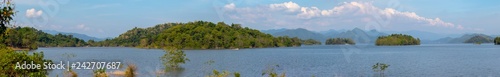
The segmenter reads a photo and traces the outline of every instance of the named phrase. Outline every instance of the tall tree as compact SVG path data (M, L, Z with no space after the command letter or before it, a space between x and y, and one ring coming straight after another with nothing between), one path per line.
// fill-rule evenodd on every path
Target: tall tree
M3 0L2 4L0 4L0 14L1 12L0 17L0 33L2 33L2 34L6 31L7 27L7 26L13 18L15 14L14 8L12 2L11 4L11 0Z

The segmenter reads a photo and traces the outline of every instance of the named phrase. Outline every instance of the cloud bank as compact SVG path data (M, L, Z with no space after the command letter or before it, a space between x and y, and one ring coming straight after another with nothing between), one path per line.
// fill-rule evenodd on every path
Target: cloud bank
M323 30L344 28L345 29L351 29L355 27L360 27L373 26L378 29L385 30L416 30L414 29L423 30L439 30L444 29L457 31L466 29L461 25L455 24L441 20L440 18L428 18L417 15L415 12L405 12L390 8L380 8L375 6L370 2L346 2L339 4L339 5L329 9L321 9L317 7L305 7L291 1L287 2L253 7L238 7L233 2L224 6L225 11L223 15L228 18L244 24L259 25L261 29L268 28L305 28L311 30Z

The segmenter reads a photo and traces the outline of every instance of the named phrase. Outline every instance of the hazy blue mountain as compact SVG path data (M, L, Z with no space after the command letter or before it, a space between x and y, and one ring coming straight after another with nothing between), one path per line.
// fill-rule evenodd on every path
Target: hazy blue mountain
M484 37L489 39L493 39L495 38L484 34L479 34L476 33L472 34L465 34L460 37L454 38L447 37L445 38L439 39L433 42L440 43L463 43L472 38L472 37L481 36L479 37Z
M269 34L273 34L278 32L282 32L288 29L282 28L280 29L274 29L264 30L260 30L261 32Z
M340 33L339 31L332 29L325 31L319 31L319 33L320 33L327 37L333 37L333 35Z
M421 42L428 43L449 43L449 41L455 39L450 37L446 37L444 38L443 38L436 40L428 42L429 41L423 41Z
M493 39L489 37L481 36L475 36L465 41L464 43L493 43Z
M377 31L378 30L372 29L374 30L366 31L366 32L368 35L373 36L378 36L376 37L380 36L384 36L389 35L389 34Z
M276 36L282 36L297 37L304 40L311 39L312 39L323 42L327 39L322 35L322 34L314 32L301 28L296 28L298 29L287 29L283 31L279 32L276 32L271 35Z
M59 33L69 35L73 35L73 37L79 38L86 41L91 40L91 39L97 41L102 41L103 39L98 38L90 36L84 34L74 33L62 32L51 30L42 30L42 31L47 33L50 34L54 35Z
M365 31L364 30L357 28L352 29L354 30L350 30L343 32L341 32L337 34L331 34L333 35L333 38L349 38L353 40L357 43L374 43L377 37L378 38L380 36L388 35L386 34L381 32L375 31L377 30ZM332 37L328 37L331 38L332 38Z

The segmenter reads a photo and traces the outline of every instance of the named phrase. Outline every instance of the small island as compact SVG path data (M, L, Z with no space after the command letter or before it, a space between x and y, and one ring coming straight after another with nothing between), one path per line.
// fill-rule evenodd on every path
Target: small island
M496 45L500 45L500 37L496 37L494 40L494 44Z
M403 34L393 34L386 36L382 36L378 37L378 39L376 41L376 45L379 46L392 46L409 45L420 45L420 39L418 38L413 38L412 36Z
M355 43L352 39L346 38L331 38L327 39L325 44L328 45L355 45Z
M313 39L309 39L305 40L302 40L302 44L307 45L321 45L321 42L318 41Z
M464 42L465 43L472 43L476 44L487 43L491 43L494 41L490 39L491 38L480 36L475 36L473 37L472 37Z

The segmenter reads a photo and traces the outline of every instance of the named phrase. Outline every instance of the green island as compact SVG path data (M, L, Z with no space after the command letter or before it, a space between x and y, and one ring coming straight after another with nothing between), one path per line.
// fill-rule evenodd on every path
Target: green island
M376 41L376 45L379 46L390 46L407 45L420 45L420 39L418 38L413 38L412 36L403 34L393 34L386 36L382 36L378 37L378 39Z
M306 40L302 40L302 42L301 43L305 45L321 45L321 42L318 41L313 39L308 39Z
M491 38L480 36L475 36L473 37L472 37L464 42L465 43L473 43L477 44L486 43L491 43L494 41L490 39Z
M242 28L240 24L232 24L228 25L223 22L214 23L205 21L193 21L195 22L181 23L170 23L162 24L155 26L151 28L135 28L126 32L118 37L111 39L107 39L103 41L99 42L88 43L92 46L111 46L109 47L117 46L128 47L151 48L156 48L173 47L181 49L222 49L245 48L254 48L277 47L293 47L301 45L301 39L295 37L291 38L286 36L282 37L273 37L272 35L263 33L257 30L246 27Z
M330 38L326 40L325 44L328 45L355 45L355 43L352 39L348 38Z
M500 45L500 37L496 37L494 40L494 44L496 45Z

